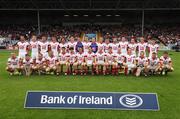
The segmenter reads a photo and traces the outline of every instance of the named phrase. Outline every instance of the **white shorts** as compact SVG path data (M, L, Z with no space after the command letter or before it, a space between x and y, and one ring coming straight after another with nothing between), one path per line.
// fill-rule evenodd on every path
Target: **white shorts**
M132 70L131 69L136 67L135 64L127 64L128 68L128 70Z
M87 66L92 66L93 62L94 61L87 61Z
M100 65L104 65L105 64L104 61L98 61L97 64Z
M25 59L25 55L28 53L25 52L19 52L18 58L21 59Z
M32 52L31 54L31 58L34 59L38 59L38 52Z
M60 61L61 66L63 63L63 65L66 64L66 61Z

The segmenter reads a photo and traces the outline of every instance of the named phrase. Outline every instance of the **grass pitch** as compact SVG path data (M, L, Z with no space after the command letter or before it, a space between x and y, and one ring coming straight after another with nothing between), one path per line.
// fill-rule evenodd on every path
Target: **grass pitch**
M142 77L126 76L122 75L118 76L37 76L32 76L28 77L24 76L9 76L5 69L6 63L11 51L0 50L0 119L82 119L86 119L123 119L180 119L180 53L176 52L170 52L170 56L173 61L175 71L170 73L166 76L162 76ZM110 110L84 110L60 109L56 110L40 109L24 109L24 103L26 92L27 90L56 91L82 91L113 92L134 92L157 93L159 101L160 107L160 111L132 111ZM158 54L161 55L162 51Z

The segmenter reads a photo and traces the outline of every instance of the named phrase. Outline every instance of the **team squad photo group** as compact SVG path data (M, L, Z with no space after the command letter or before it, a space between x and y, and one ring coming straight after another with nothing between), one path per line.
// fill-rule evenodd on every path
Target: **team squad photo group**
M140 37L138 40L134 37L128 39L124 36L117 38L107 39L101 37L98 41L94 38L82 37L84 38L76 37L71 36L69 39L61 38L59 43L56 36L52 36L50 41L48 40L46 35L42 35L38 40L36 35L32 35L32 36L29 42L24 35L20 35L20 40L17 44L18 50L18 55L14 52L12 52L8 60L6 69L10 75L24 75L28 76L33 75L92 75L122 75L120 74L129 75L139 76L141 75L145 76L158 75L165 75L169 72L173 71L172 62L169 56L168 52L164 51L162 56L158 57L158 51L159 45L153 39L145 43L146 39L144 37Z

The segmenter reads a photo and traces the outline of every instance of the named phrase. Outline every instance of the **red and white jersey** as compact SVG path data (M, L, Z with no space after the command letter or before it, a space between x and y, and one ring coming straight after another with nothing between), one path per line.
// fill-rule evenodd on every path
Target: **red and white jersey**
M137 44L135 42L134 44L130 43L129 45L128 43L128 47L131 49L132 53L132 54L136 55Z
M59 47L60 47L58 42L50 42L49 44L53 53L57 53L59 51Z
M163 62L161 63L166 65L172 62L172 61L170 57L166 57L162 56L161 55L160 60L160 61Z
M30 45L31 47L32 53L38 53L39 49L39 41L35 41L34 43L34 41L30 41Z
M17 57L15 58L8 58L8 65L13 66L17 66L19 63L19 61Z
M36 64L42 64L46 61L45 58L41 58L43 59L36 59Z
M57 58L55 57L48 57L47 60L49 61L49 65L56 65Z
M60 53L59 56L59 61L67 61L69 57L69 54L67 53Z
M64 47L67 49L68 45L67 43L61 43L59 45L61 50L63 46Z
M152 45L153 44L148 44L149 52L151 55L153 52L157 53L158 51L159 45L158 44Z
M41 53L43 54L47 52L49 47L49 42L39 42L40 50Z
M77 53L76 56L78 62L83 62L84 60L85 54L83 53L79 54L81 53Z
M114 44L116 43L112 43L111 45L113 53L117 53L118 52L119 44L118 43Z
M84 51L84 53L87 53L91 44L90 42L82 42Z
M24 59L23 62L24 65L29 65L33 64L33 59L28 59L30 60Z
M86 61L93 61L94 59L95 55L92 51L92 53L86 53L85 55Z
M109 43L110 44L104 43L104 52L107 53L108 53L109 47L111 47L111 44Z
M97 43L98 47L98 51L102 50L104 53L104 43Z
M154 58L156 59L151 58L147 59L149 60L149 65L152 66L156 66L159 62L159 58Z
M122 55L123 54L126 54L127 52L128 42L124 41L126 42L121 42L120 41L119 46L121 50Z
M27 42L18 42L17 44L19 49L19 53L27 53L27 48L29 45L29 43Z
M138 57L136 58L137 62L137 65L144 65L144 63L148 62L148 58L146 57L140 58L142 57Z
M76 50L76 44L78 43L74 42L68 42L67 44L68 48L69 48L73 47L75 52Z
M76 59L76 54L74 53L69 53L69 61L70 63L74 63Z
M147 43L139 43L137 44L138 48L138 53L142 52L141 51L145 52L146 51Z
M117 54L117 61L118 63L122 63L125 62L125 56L121 54Z
M103 61L104 62L106 55L105 57L105 53L96 53L96 55L95 56L97 61Z
M113 61L113 53L107 53L105 54L106 58L106 61L111 62Z
M135 59L135 56L133 55L127 55L129 54L125 55L126 59L126 63L129 64L133 64Z

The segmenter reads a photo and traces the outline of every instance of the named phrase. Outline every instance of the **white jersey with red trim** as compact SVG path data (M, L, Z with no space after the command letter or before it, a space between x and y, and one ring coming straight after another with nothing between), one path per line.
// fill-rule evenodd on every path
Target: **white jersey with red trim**
M148 44L149 52L149 57L151 57L153 52L157 53L158 51L159 45L158 44L152 45L153 44Z
M59 61L63 61L64 62L68 60L69 53L60 53L59 56Z
M91 61L92 62L93 62L95 55L92 51L91 53L87 52L89 53L85 53L85 57L87 62Z
M58 57L59 48L60 46L58 42L50 42L49 44L53 53L54 56L57 57Z
M147 59L149 60L149 64L150 66L154 66L158 65L159 61L159 58L154 58L156 59L151 58Z
M97 43L98 47L98 53L101 49L104 53L104 43Z
M76 44L78 43L74 42L68 42L67 44L68 48L72 48L71 47L75 50L73 51L76 52Z
M127 52L128 42L124 41L126 42L121 42L120 41L119 46L121 50L121 53L125 55L127 54Z
M64 47L65 47L66 50L68 46L68 44L67 43L60 43L59 45L61 50L63 46Z
M142 52L143 51L146 57L146 51L147 43L139 43L137 44L138 48L138 56L140 56L140 52Z
M119 44L117 43L112 43L111 45L113 53L117 53L118 52Z
M49 61L49 65L52 66L52 65L56 65L57 57L48 57L47 60Z
M76 59L76 54L74 53L69 53L69 61L70 63L74 63Z
M27 52L27 48L29 44L28 42L19 42L17 43L19 50L19 54L21 53L25 54L24 53L26 54Z
M135 42L134 44L130 43L129 45L128 43L128 46L131 50L133 55L137 56L136 55L137 45Z
M113 53L105 53L107 63L108 62L112 62L113 60Z
M19 62L18 58L17 57L15 58L8 58L8 65L11 66L18 66Z
M104 47L104 52L107 53L108 53L109 47L111 47L111 46L110 42L108 45L107 43L103 43Z
M97 61L99 61L104 62L105 58L105 53L96 53L95 58L96 56Z
M39 46L39 41L30 41L30 45L31 47L32 53L38 53L39 49L38 50Z
M45 58L41 58L43 59L36 59L36 64L42 64L46 61Z
M40 48L40 52L43 54L48 52L49 44L49 42L41 42L40 40L39 44Z
M141 58L143 57L137 57L136 59L137 61L137 65L142 66L144 66L145 63L148 62L148 58L146 57Z
M167 57L161 56L160 59L161 62L165 65L170 64L168 63L172 62L171 58L169 57Z
M89 48L91 44L90 42L82 42L84 51L84 53L87 53L89 50Z
M126 59L126 64L130 65L128 64L134 64L135 56L133 55L127 55L129 54L125 55Z
M124 63L125 61L125 56L122 54L117 54L117 62L120 63Z
M29 60L25 59L23 61L23 65L29 66L33 64L33 59L30 58Z
M78 62L80 63L84 62L84 60L85 54L83 53L77 53L76 56Z

